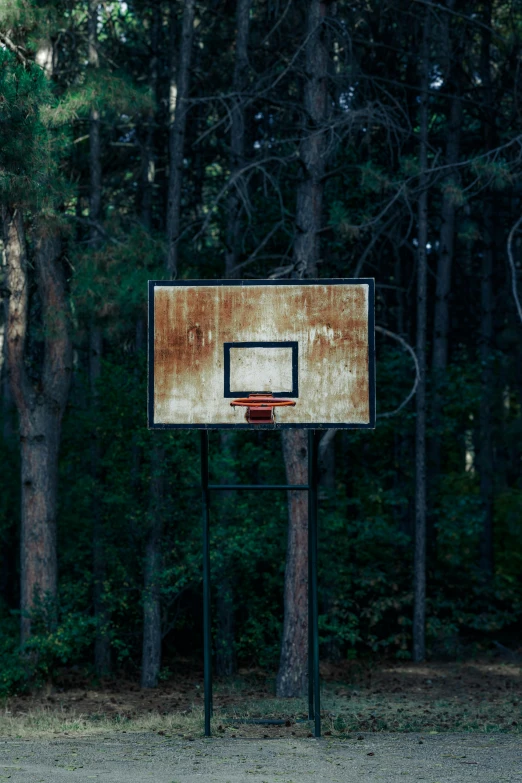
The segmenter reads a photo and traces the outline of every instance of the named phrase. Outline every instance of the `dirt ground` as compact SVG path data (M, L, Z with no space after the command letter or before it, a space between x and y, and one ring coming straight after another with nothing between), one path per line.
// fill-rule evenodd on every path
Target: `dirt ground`
M274 678L256 670L241 670L235 679L215 682L212 738L203 738L202 672L183 660L176 667L175 676L156 690L145 691L129 681L90 682L79 673L65 672L50 686L34 694L13 698L0 705L0 783L60 783L65 780L140 783L150 779L157 783L244 783L251 780L260 783L360 783L361 778L389 783L407 780L429 783L522 783L522 668L518 662L485 660L458 664L409 664L383 663L369 667L353 663L322 666L322 739L311 738L304 700L276 700L273 693ZM256 717L284 719L283 725L260 725L241 722Z
M162 737L153 734L113 735L97 738L46 740L0 740L0 780L8 780L12 783L55 783L98 780L110 783L142 783L149 780L159 783L270 783L360 783L361 779L398 783L407 780L429 783L515 783L522 780L522 745L519 737L503 734L440 734L434 735L371 733L351 740L303 739L248 740L224 738L198 739L192 742Z
M522 667L519 663L485 660L465 663L429 663L420 665L393 663L368 666L350 662L337 665L325 664L321 666L323 731L329 736L345 737L349 732L408 731L496 731L522 733ZM83 720L85 731L113 720L120 728L154 718L159 730L178 727L176 734L200 736L203 728L198 725L203 705L202 673L188 661L181 661L176 667L175 677L154 690L142 690L136 683L120 680L93 684L77 673L64 673L53 686L34 694L12 698L4 704L3 715L13 721L13 727L26 716L44 714L70 721ZM236 679L214 682L214 707L213 732L225 736L292 737L309 735L309 725L296 721L306 717L306 703L302 700L275 700L274 695L274 678L258 670L241 670ZM256 716L286 719L286 726L248 726L238 721ZM0 719L0 737L6 725Z

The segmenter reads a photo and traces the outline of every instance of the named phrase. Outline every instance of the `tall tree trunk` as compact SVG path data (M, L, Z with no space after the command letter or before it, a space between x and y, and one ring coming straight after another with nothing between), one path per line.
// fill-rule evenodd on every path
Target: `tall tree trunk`
M232 87L234 96L231 112L230 159L230 178L234 177L244 164L245 138L245 123L242 91L244 89L248 64L248 41L251 0L238 0L236 11L236 28L237 26L233 83ZM224 562L221 573L217 574L216 585L216 595L217 623L215 643L216 651L216 675L221 676L229 676L235 673L237 666L235 650L234 584L229 571L229 564ZM227 203L227 219L225 249L225 278L241 277L236 270L240 252L241 204L237 187L231 187ZM229 518L234 512L234 493L222 492L220 509L222 524L226 526L229 522ZM235 457L234 448L234 435L227 431L220 431L220 437L222 454L228 458L228 462L231 466ZM233 469L228 471L227 481L237 484L237 477Z
M3 207L2 214L9 296L6 303L7 347L11 391L20 417L21 476L21 640L23 645L31 636L31 614L36 608L44 610L48 626L53 627L56 616L57 569L56 548L56 505L58 458L61 424L69 390L72 362L72 354L64 276L60 261L61 243L58 235L47 226L38 226L34 254L38 293L41 301L45 336L43 365L37 389L32 386L25 368L25 349L28 326L28 265L23 218L20 209Z
M494 370L492 362L493 334L493 314L494 302L492 281L494 264L494 240L493 197L491 193L486 193L483 215L483 246L481 264L481 323L480 346L481 371L480 430L478 461L483 522L480 540L480 551L479 566L485 582L490 582L494 572L493 516L493 480L494 460L492 430L494 386ZM484 100L488 117L484 125L484 138L486 150L492 150L496 143L495 121L490 119L489 112L494 116L493 93L491 75L491 16L492 4L490 0L485 5L484 24L481 46L481 77L484 90Z
M322 27L329 3L324 0L310 0L307 13L307 41L305 49L305 59L304 110L305 118L302 130L302 140L300 144L301 179L297 189L296 218L296 236L294 246L294 262L295 276L299 278L316 276L319 257L319 230L321 226L323 194L324 187L322 181L325 170L326 136L325 121L328 114L328 52L323 40Z
M460 93L462 45L460 40L453 31L452 19L447 12L442 18L438 44L444 81L456 91L450 100L447 118L445 165L449 168L449 172L442 185L441 224L439 240L439 252L437 261L432 360L433 381L432 420L434 436L429 443L429 483L432 497L436 493L441 467L441 441L440 434L443 397L442 390L448 362L448 339L450 320L450 310L449 306L454 249L456 204L455 189L458 184L458 177L454 168L459 161L462 114L462 102ZM431 512L428 516L428 542L433 545L435 537L434 517ZM455 0L447 0L446 6L450 12L454 9Z
M427 252L428 230L428 149L430 60L429 51L430 23L430 11L426 10L423 35L421 62L421 83L419 129L419 160L420 174L419 181L418 226L417 281L417 300L416 351L419 367L419 379L416 396L415 464L416 468L415 507L414 593L413 630L413 660L420 663L425 657L426 551L426 517L427 513L426 494L426 337L427 315Z
M172 53L171 62L170 93L169 164L169 174L166 223L167 229L167 271L171 279L176 279L178 266L178 244L180 225L181 188L183 175L183 159L185 132L188 110L188 104L195 9L195 0L185 0L183 16L179 62L178 68L175 67L174 49ZM171 24L173 29L175 23L174 12L175 5L171 5Z
M323 40L322 27L329 3L322 0L309 0L306 21L305 70L306 75L303 94L305 119L303 124L300 151L302 173L297 192L296 207L296 235L294 245L294 276L299 278L316 276L319 257L319 231L321 227L326 145L325 124L328 112L328 52ZM307 500L304 493L289 492L288 542L285 573L284 618L280 661L275 691L279 697L295 697L305 693L308 679L307 664L308 615L307 608L308 561L306 539L308 520ZM283 449L287 480L292 483L304 481L307 474L307 438L305 430L285 430L282 435Z
M278 697L298 697L305 693L308 680L307 662L308 658L308 557L307 544L308 522L308 502L306 493L301 491L288 491L288 534L284 594L284 620L280 662L276 683L276 693ZM283 434L283 452L287 484L306 484L308 476L308 445L305 430L285 430Z
M149 494L149 509L143 569L143 621L141 683L142 688L157 688L161 664L162 638L161 593L162 543L165 488L164 461L166 452L157 443L153 443L150 453L151 476ZM149 231L152 227L152 188L155 177L154 121L156 116L151 112L148 119L149 123L145 143L143 167L146 181L142 203L142 222ZM159 3L153 10L151 34L152 59L150 65L149 76L151 91L156 95L158 84L158 51L161 20ZM142 350L143 333L139 322L136 331L136 352ZM140 448L134 445L134 464L138 466L141 460Z
M2 358L2 363L0 377L2 403L2 433L4 441L8 444L13 443L14 432L13 421L14 403L9 382L7 341L7 330L5 322L1 328L1 336L2 344L1 348Z
M430 466L430 496L434 496L438 485L441 467L441 436L440 436L443 399L442 391L448 363L448 338L450 323L450 307L449 307L454 249L456 208L454 188L458 180L454 172L450 168L450 174L443 184L443 191L441 211L440 247L437 265L436 295L435 302L432 362L433 379L432 424L434 435L429 444ZM460 95L455 95L451 100L450 113L448 124L446 154L446 165L453 166L457 164L459 157L462 114L462 104ZM428 542L432 548L435 542L434 516L431 512L428 516Z
M162 552L161 548L163 529L164 501L165 494L164 449L154 445L151 450L151 480L149 514L144 563L143 623L141 685L144 689L157 687L161 664L162 625L161 620L161 580Z
M100 676L108 675L111 667L111 657L109 627L110 623L110 613L105 604L104 596L107 573L106 557L100 491L100 445L95 427L92 434L91 453L91 473L93 481L92 510L93 527L92 534L93 564L93 606L96 625L95 638L95 671ZM89 200L90 244L94 249L101 244L102 182L100 110L94 105L90 108L89 127L89 153L90 175ZM99 402L98 383L100 378L103 346L102 330L93 317L89 330L89 361L90 401L93 418L97 415L97 407ZM98 40L97 35L99 3L95 0L89 0L88 35L88 50L89 68L95 71L99 66Z
M480 342L481 376L481 392L479 421L480 437L478 460L480 479L480 489L483 521L480 539L480 569L485 580L490 583L493 573L494 564L493 549L493 472L494 466L493 455L492 422L494 379L494 370L492 360L493 336L493 290L492 286L494 243L493 208L491 196L486 201L483 211L483 233L484 243L481 262L481 319Z
M142 152L141 181L141 219L144 226L149 232L152 228L153 222L152 208L153 204L153 189L155 178L155 152L154 145L156 114L156 108L152 107L148 113ZM151 57L149 65L149 83L152 95L157 102L159 59L158 55L161 24L161 11L159 1L153 7L152 12L150 49L151 47Z
M226 554L222 554L222 567L216 575L216 617L217 623L215 640L216 658L216 676L231 676L237 671L237 664L235 638L235 580L230 571L230 562ZM220 430L221 453L226 467L221 480L225 483L238 484L238 479L235 464L237 457L235 446L235 434L228 430ZM234 491L225 491L220 493L220 505L219 509L221 524L225 529L229 526L234 513L236 497Z
M106 676L111 671L111 656L110 631L111 613L106 605L105 594L105 587L107 576L106 546L103 521L101 491L100 460L100 445L96 432L93 432L90 452L91 462L91 475L93 480L92 509L93 528L92 533L93 568L93 606L96 625L95 638L95 670L98 676ZM92 416L96 419L99 402L99 394L98 385L101 374L101 364L103 349L102 329L97 324L91 324L89 335L89 360L90 400Z
M441 375L445 372L448 361L449 306L449 300L451 288L451 275L454 252L455 220L456 209L454 187L457 183L455 174L451 173L443 185L443 195L441 211L440 249L438 258L433 341L432 368L435 374ZM457 165L459 157L462 113L462 104L461 99L459 95L452 97L449 121L445 164L449 166Z
M248 41L251 0L237 0L236 21L237 29L233 83L232 87L234 95L231 112L231 135L230 176L236 175L244 165L245 145L245 125L243 92L246 82L248 63ZM239 182L230 189L227 204L227 220L225 250L225 274L227 278L237 276L236 269L239 259L241 235L241 203L239 195Z
M166 222L167 244L166 269L167 277L176 279L178 267L178 243L180 223L181 190L183 175L183 154L188 105L195 9L195 0L185 0L182 24L181 43L179 50L179 61L177 69L174 44L175 6L171 6L170 32L171 44L171 59L169 105L169 173ZM144 622L141 683L143 687L156 687L161 664L161 599L159 583L161 564L161 545L163 526L165 483L163 472L164 450L154 443L151 450L151 487L150 506L144 567Z

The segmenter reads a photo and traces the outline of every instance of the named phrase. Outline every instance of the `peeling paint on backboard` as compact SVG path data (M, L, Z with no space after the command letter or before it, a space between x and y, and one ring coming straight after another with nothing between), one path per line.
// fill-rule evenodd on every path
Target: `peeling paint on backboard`
M282 408L277 413L277 424L283 426L374 427L373 322L374 280L357 280L255 281L186 281L170 283L152 282L150 286L149 425L154 426L213 427L226 426L247 427L243 410L230 407L230 399L224 396L224 344L229 343L298 344L298 394L295 407ZM240 391L266 391L290 393L292 386L291 349L278 347L234 348L230 348L230 388L233 393L236 382L249 384Z

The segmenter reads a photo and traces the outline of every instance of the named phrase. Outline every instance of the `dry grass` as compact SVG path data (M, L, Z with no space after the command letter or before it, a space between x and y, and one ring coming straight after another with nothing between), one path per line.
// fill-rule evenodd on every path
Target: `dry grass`
M322 712L323 733L333 737L345 737L351 733L384 731L433 733L449 731L522 732L522 670L517 664L485 662L462 664L428 664L421 666L398 664L368 668L352 666L323 667ZM0 706L0 736L21 738L100 735L117 732L159 732L165 736L198 737L203 735L203 707L202 690L198 675L191 672L179 676L155 691L142 691L134 684L116 682L91 691L72 687L50 694L46 692L11 699ZM301 737L309 735L313 725L306 721L308 705L304 699L276 699L272 697L272 680L259 672L244 671L235 679L216 683L214 690L214 715L212 721L212 734L219 736L290 736ZM286 725L258 725L245 722L257 718L284 720Z

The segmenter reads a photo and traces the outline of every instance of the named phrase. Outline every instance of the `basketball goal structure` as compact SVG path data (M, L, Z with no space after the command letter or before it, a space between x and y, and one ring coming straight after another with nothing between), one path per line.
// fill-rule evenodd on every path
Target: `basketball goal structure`
M149 428L241 429L254 428L373 428L375 424L374 311L374 281L370 279L281 280L151 281L149 285Z
M300 490L308 492L308 719L315 722L315 737L321 736L317 572L317 529L318 437L323 429L372 429L375 425L375 364L374 313L375 285L373 279L310 279L302 280L207 280L149 281L149 303L148 422L151 429L199 429L201 442L201 479L203 522L203 607L205 736L211 736L212 696L212 661L209 528L211 491L250 490ZM209 480L209 431L213 429L274 429L303 428L308 430L308 484L290 485L211 484Z

